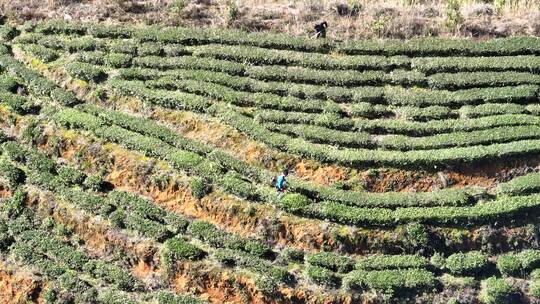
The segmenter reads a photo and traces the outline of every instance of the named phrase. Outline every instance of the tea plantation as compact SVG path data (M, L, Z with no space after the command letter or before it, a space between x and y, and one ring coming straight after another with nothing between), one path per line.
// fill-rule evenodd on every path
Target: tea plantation
M230 30L111 25L54 21L0 26L0 283L13 286L13 293L0 289L1 303L365 303L535 303L540 301L540 38L528 37L474 40L428 38L406 41L391 40L339 42ZM271 179L289 168L286 194L278 196ZM29 293L14 278L22 278L32 286Z

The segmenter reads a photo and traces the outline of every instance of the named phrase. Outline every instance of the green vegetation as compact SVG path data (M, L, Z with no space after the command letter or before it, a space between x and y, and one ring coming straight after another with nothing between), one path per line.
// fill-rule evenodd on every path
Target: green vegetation
M59 22L31 22L21 26L5 27L0 50L1 174L0 248L8 267L24 267L40 278L39 296L49 303L203 303L199 299L178 293L183 290L202 295L224 291L223 301L350 301L372 299L376 302L450 302L516 303L540 296L538 285L540 260L535 219L539 216L540 192L536 163L540 145L538 38L522 37L486 40L430 39L335 42L324 39L291 38L283 35L202 28L198 29ZM290 168L286 194L277 194L271 181L283 168ZM231 1L229 21L241 22L243 11ZM451 21L456 29L461 20L454 4Z

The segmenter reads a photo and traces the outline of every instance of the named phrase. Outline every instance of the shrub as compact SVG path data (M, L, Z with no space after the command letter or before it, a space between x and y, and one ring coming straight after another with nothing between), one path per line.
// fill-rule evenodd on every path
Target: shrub
M465 253L456 253L449 256L446 260L446 268L450 270L451 273L460 275L467 274L472 275L480 273L485 270L488 265L488 261L486 255L478 251L472 251Z
M93 115L82 112L75 109L67 108L55 114L52 117L55 122L60 125L69 128L79 128L90 131L94 131L100 127L104 124L103 120Z
M273 278L264 274L259 274L254 276L254 284L257 290L267 295L276 295L276 294L279 290L278 282Z
M419 223L409 223L404 226L402 231L404 240L405 243L410 245L413 248L424 248L429 246L429 234L426 226Z
M189 180L189 186L191 190L191 195L196 198L199 199L203 198L205 196L209 193L211 189L207 182L202 178L198 177L194 177Z
M477 283L477 282L474 277L456 277L449 274L443 274L440 278L442 284L446 287L461 288L472 287L472 288L476 287Z
M164 221L167 227L173 234L177 234L184 233L186 230L189 224L189 220L182 216L168 212L164 217Z
M201 304L205 303L205 302L194 297L189 296L170 293L171 292L159 291L156 297L157 299L157 304Z
M512 254L506 254L498 257L497 262L497 267L500 272L505 275L514 275L519 273L521 269L521 264L517 256Z
M325 268L315 266L307 265L304 271L305 275L312 281L317 284L331 287L335 287L340 283L340 278L333 272Z
M34 44L29 44L31 45L26 45L22 48L31 54L38 59L46 63L56 60L59 56L57 52L55 51L40 45Z
M24 183L26 176L23 170L17 167L7 159L0 160L0 176L6 180L10 188L15 188L19 185Z
M136 54L138 49L138 45L137 43L133 41L123 40L112 40L107 43L107 44L103 46L103 51L107 51L113 53L121 53L134 55Z
M415 292L419 292L421 290L428 290L435 287L435 279L434 274L426 270L414 269L409 269L405 270L390 270L368 271L356 270L351 272L344 277L343 282L344 287L349 290L354 289L364 290L367 288L387 293L402 292L414 290Z
M420 268L425 268L429 265L427 259L421 256L417 255L375 255L373 256L366 257L358 261L355 265L355 269L368 270L391 269Z
M0 90L3 91L15 93L16 92L19 85L18 81L14 77L7 75L4 74L0 75Z
M56 88L50 92L50 95L52 99L62 105L67 106L72 106L79 102L78 101L75 95L72 93L59 88Z
M529 282L528 290L528 294L533 297L540 298L540 281L536 280L534 280Z
M131 64L132 56L128 54L118 53L108 53L103 59L103 61L106 66L114 68L118 68L129 67Z
M7 219L15 219L21 215L25 207L24 203L26 199L26 192L20 189L16 189L11 198L5 200L2 206L2 211Z
M86 177L82 185L87 189L93 190L96 191L102 191L105 185L105 182L101 176L96 174L92 174L87 176Z
M311 203L304 195L296 193L291 193L293 194L285 194L282 198L278 200L277 205L281 208L289 212L293 213L301 210L305 207Z
M82 172L82 171L70 166L60 166L58 169L58 175L59 181L61 181L64 185L68 186L77 185L81 185L85 180L86 175Z
M237 266L271 278L277 282L281 282L285 283L290 282L291 276L285 269L274 265L269 261L255 257L237 250L225 249L217 249L213 255L214 259L226 266Z
M105 79L106 75L104 71L100 68L96 66L90 64L79 62L74 62L66 65L66 70L70 76L90 82L99 82Z
M116 304L136 304L137 302L133 300L131 300L127 294L122 293L118 291L110 290L106 290L108 291L101 292L98 297L98 301L101 303Z
M107 195L107 200L113 205L117 206L117 207L126 211L130 214L136 215L142 218L146 218L154 221L164 223L168 212L162 209L155 204L135 194L129 192L121 191L112 191Z
M38 172L51 173L56 173L56 163L49 157L44 153L32 150L26 156L26 164L30 170L33 170Z
M331 252L320 252L318 253L310 254L305 256L305 261L310 265L326 268L333 271L341 273L347 273L353 269L354 263L351 259L345 256L340 256Z
M255 239L247 238L248 239L241 238L237 235L220 230L212 224L205 221L193 221L188 227L187 232L194 237L199 239L213 247L220 248L226 248L238 250L242 250L254 256L263 257L268 255L271 251L270 247L261 241Z
M184 259L191 260L200 260L206 256L206 252L196 246L191 244L180 238L177 237L166 240L161 251L161 262L168 270L173 269L176 261Z
M137 51L137 55L140 56L162 56L164 52L164 46L160 44L152 43L143 43L138 46Z
M122 229L125 228L125 223L127 215L125 211L121 210L115 210L109 214L109 219L113 226L117 227Z
M12 243L13 239L9 232L9 228L4 219L0 219L0 249L2 250L6 250L9 246Z
M506 279L491 277L487 279L482 281L482 287L480 293L479 298L481 302L489 304L502 303L516 303L512 300L517 300L512 296L516 296L517 290L515 287L508 283Z
M115 265L109 264L103 261L99 260L90 260L84 265L83 270L87 273L93 276L101 279L108 283L113 284L116 288L127 291L131 291L137 288L138 282L131 275L131 274L125 271L121 268Z
M304 258L304 251L300 249L292 248L287 247L281 250L278 257L278 261L282 263L287 265L293 263L293 262L298 263L299 263L303 262Z
M227 173L218 181L218 185L226 191L237 196L251 200L261 200L256 186L249 182L244 180L239 174L231 171Z
M512 195L522 195L532 193L540 190L540 172L534 172L522 176L516 177L509 181L498 185L498 193Z
M151 238L159 242L163 241L171 236L172 234L165 225L155 221L151 220L135 214L125 213L127 214L124 220L124 224L126 228L138 231L139 232L146 237Z
M167 160L173 164L176 169L186 171L190 171L199 164L205 161L203 158L197 154L192 152L179 150L175 150L174 152L167 156Z
M33 102L24 96L19 95L7 92L0 92L0 102L4 102L7 106L15 112L19 114L24 115L31 113L36 112L37 106L33 104Z

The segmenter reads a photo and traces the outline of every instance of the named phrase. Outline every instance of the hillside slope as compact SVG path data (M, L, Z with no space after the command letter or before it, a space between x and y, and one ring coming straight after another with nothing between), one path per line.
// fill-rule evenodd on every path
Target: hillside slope
M0 29L2 41L0 61L1 196L0 231L2 295L13 303L23 300L51 303L382 303L533 303L540 297L540 257L538 217L540 210L540 40L531 36L478 41L465 39L359 40L344 43L229 30L171 27L113 26L97 23L49 21L19 26L3 25ZM270 181L284 169L289 169L286 194L279 196Z

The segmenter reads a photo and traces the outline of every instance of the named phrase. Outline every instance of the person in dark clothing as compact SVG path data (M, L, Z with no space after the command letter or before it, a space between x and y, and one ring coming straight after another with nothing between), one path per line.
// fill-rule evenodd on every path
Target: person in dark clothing
M316 24L314 28L316 31L316 38L326 38L326 32L328 25L329 24L325 21L321 22L323 23L317 24Z

